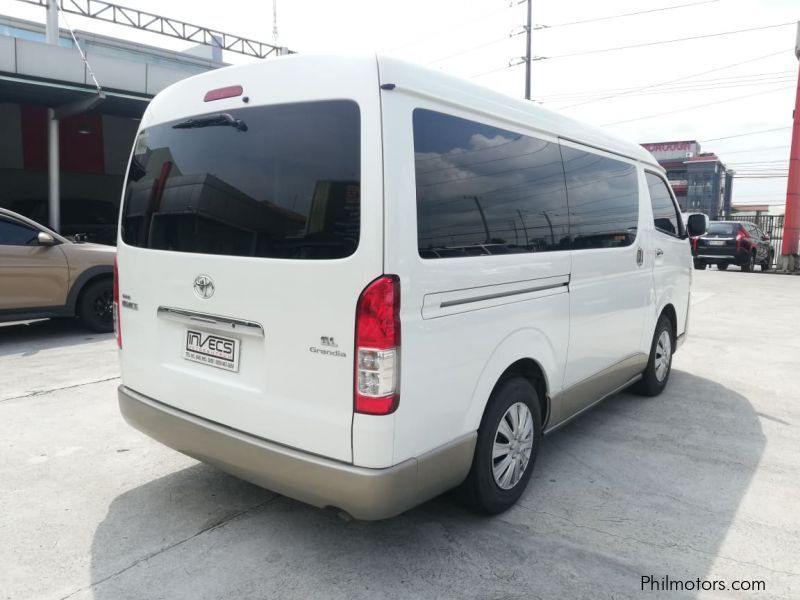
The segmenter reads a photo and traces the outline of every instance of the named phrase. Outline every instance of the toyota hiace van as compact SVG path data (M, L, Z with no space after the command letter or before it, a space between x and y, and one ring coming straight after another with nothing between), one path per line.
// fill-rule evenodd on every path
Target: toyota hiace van
M364 519L389 518L453 487L474 508L492 514L509 508L526 489L543 436L610 395L633 385L644 394L657 395L667 386L673 354L686 337L692 261L687 231L703 233L702 215L685 225L662 169L645 149L540 107L440 73L385 57L350 58L294 55L250 65L220 69L178 82L154 97L141 121L123 194L114 299L122 375L118 398L123 416L133 426L174 449L287 496Z

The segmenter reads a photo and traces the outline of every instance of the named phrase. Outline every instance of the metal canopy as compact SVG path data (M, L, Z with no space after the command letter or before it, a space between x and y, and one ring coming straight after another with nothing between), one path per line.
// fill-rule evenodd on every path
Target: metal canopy
M228 51L263 59L271 54L280 55L284 49L274 45L242 37L173 19L99 0L58 0L60 8L63 12L101 20L179 39L221 48ZM49 0L18 0L27 3L46 8Z
M0 96L7 102L53 107L64 107L64 109L80 107L83 102L90 104L98 98L97 90L92 87L83 87L11 76L0 75ZM141 118L151 98L149 97L105 91L105 98L102 104L102 113L117 116L135 118ZM97 106L89 106L89 110Z

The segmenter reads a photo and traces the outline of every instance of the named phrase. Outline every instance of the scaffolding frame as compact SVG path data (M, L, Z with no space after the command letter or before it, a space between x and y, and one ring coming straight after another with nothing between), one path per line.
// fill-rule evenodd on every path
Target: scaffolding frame
M294 53L285 48L174 19L100 0L58 0L60 10L64 12L133 28L205 45L219 47L227 51L263 59L268 56ZM17 0L25 3L46 8L51 0Z

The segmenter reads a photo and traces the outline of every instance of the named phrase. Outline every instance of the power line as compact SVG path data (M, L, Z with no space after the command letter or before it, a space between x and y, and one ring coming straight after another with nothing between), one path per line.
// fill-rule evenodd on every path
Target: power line
M703 71L662 82L646 85L636 89L639 91L659 87L673 83L695 78L706 74L719 71L754 62L782 54L793 50L793 47L742 61ZM562 107L558 110L563 110L618 97L629 93L627 91L622 93L610 95L596 100L590 100Z
M774 150L782 149L786 149L790 147L789 145L782 145L780 146L764 147L747 149L732 151L724 151L720 153L726 155L733 154L746 153L767 151Z
M654 46L693 40L737 34L759 30L763 30L792 25L796 22L785 23L769 25L709 34L649 42L631 45L606 48L583 51L547 57L537 57L532 60L548 60L588 55L631 49Z
M733 83L764 79L769 78L795 76L795 71L791 70L789 71L776 71L726 76L728 77L707 78L700 81L686 81L682 78L681 82L672 82L658 86L667 89L679 88L686 86L693 86L708 85L714 82L727 83ZM632 86L634 87L611 88L596 90L581 90L538 97L542 100L558 100L579 97L587 97L597 95L602 95L612 93L619 93L623 94L637 92L640 87Z
M785 90L791 89L795 86L784 86L782 87L766 91L734 97L719 101L701 104L644 116L625 120L602 124L602 126L609 126L644 120L660 116L702 108L730 102L748 98L772 93Z
M509 35L499 38L474 46L465 49L427 62L426 64L434 64L440 62L478 50L510 39L515 35Z
M720 137L716 138L711 138L703 140L698 140L702 143L742 137L777 131L787 130L793 128L790 126L785 126L776 128L755 131Z
M422 40L426 40L444 33L451 32L455 29L476 21L483 21L495 15L506 11L516 5L510 5L506 4L500 8L454 23L449 24L447 27L425 33L411 40L388 50L390 52L418 44Z
M485 76L486 75L501 71L518 66L524 64L524 61L518 62L501 67L489 70L469 76L468 79L473 79Z
M602 21L626 17L646 14L677 9L718 2L720 0L704 0L702 1L647 10L619 14L602 17L581 20L550 25L538 25L533 29L550 29L575 25Z
M793 82L796 76L791 75L745 79L739 80L720 81L716 83L698 82L647 91L635 92L626 92L625 95L630 96L655 95L664 95L688 92L700 92L704 91L770 85L778 83ZM542 104L552 102L557 103L561 102L602 97L603 93L590 94L590 93L559 97L552 97Z

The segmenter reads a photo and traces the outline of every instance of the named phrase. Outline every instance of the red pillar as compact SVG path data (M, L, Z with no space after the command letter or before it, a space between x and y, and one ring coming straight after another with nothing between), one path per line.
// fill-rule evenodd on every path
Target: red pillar
M788 178L784 228L781 255L798 255L798 238L800 238L800 72L799 70L795 106L793 116L793 127Z

